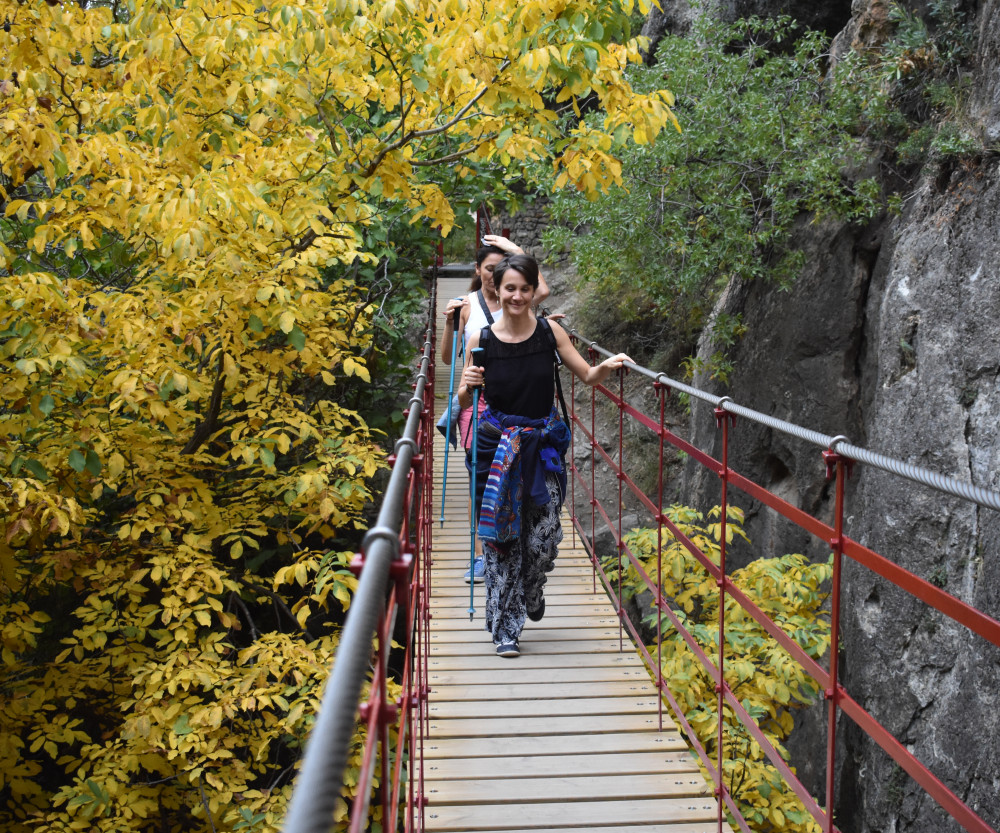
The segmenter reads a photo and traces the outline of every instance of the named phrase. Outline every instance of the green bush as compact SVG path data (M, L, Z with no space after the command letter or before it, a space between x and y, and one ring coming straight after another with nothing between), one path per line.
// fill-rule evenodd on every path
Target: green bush
M595 286L601 311L649 327L654 320L656 333L693 343L726 283L765 278L789 287L804 266L804 257L790 245L792 225L805 214L865 221L884 206L878 186L872 179L851 179L844 170L864 164L861 142L857 139L870 89L838 90L828 76L825 38L810 31L793 39L793 21L785 18L769 21L750 19L727 25L703 19L689 37L666 37L659 46L656 65L638 69L633 83L640 89L668 86L674 93L682 132L664 131L654 143L623 149L623 185L595 202L567 189L553 197L554 228L548 233L548 246L558 250L572 235L574 262L582 280ZM718 324L712 334L718 351L707 370L725 372L724 352L742 325L734 320Z

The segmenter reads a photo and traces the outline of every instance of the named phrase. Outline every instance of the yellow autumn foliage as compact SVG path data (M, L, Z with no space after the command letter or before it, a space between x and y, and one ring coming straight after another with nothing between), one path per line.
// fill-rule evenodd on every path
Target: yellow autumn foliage
M664 680L715 766L721 754L724 783L751 829L763 833L820 833L818 824L729 705L723 709L722 750L719 746L719 712L715 682L695 652L666 616L657 616L655 601L646 621L661 626L662 642L646 647L651 656L659 658ZM728 687L784 761L790 758L784 744L794 728L794 712L822 700L817 684L804 669L731 595L725 597L724 677ZM823 609L832 568L830 563L810 563L801 553L754 560L729 574L734 584L813 659L823 659L831 647L829 612ZM667 529L660 540L662 567L658 569L658 529L634 529L624 536L626 544L650 577L660 575L663 596L700 649L716 664L719 656L719 591L717 581ZM665 511L672 522L716 567L720 562L722 529L720 506L705 515L689 507L674 504ZM738 537L749 543L743 528L744 511L730 504L725 529L727 545ZM647 586L630 562L623 574L626 595L634 596Z
M451 228L450 185L495 191L507 170L547 161L565 184L593 193L621 180L614 149L624 140L647 141L673 120L670 93L635 94L624 71L640 54L626 24L632 1L530 0L514 4L448 0L289 0L282 2L119 0L0 0L0 822L5 832L277 830L355 583L345 566L387 451L343 395L369 383L391 286L380 297L358 284L359 267L389 265L395 241L388 230L397 219ZM584 98L607 113L603 131L566 121Z

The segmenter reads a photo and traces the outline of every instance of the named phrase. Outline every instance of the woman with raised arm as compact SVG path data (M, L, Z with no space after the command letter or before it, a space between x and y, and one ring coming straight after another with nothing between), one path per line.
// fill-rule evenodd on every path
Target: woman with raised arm
M486 602L486 628L491 632L498 657L517 657L520 652L519 640L526 618L539 621L546 610L543 592L547 572L552 569L562 535L559 518L566 482L564 455L569 443L569 429L559 417L555 402L554 366L557 356L584 384L597 385L630 358L623 352L591 367L571 343L562 327L534 316L539 280L537 263L530 255L514 254L495 265L492 276L503 315L491 325L470 336L458 396L462 407L471 407L473 388L480 387L487 406L480 420L477 440L476 513L485 562ZM470 360L476 347L484 348L476 365Z
M507 238L499 235L487 235L482 238L483 246L477 250L475 274L467 296L461 299L450 299L444 313L446 320L441 345L441 360L446 365L450 365L455 331L461 332L464 346L472 335L479 332L482 327L491 325L502 317L503 312L493 283L493 269L504 257L515 254L523 254L523 250ZM458 426L467 457L467 466L471 465L468 455L470 451L472 411L471 405L462 409L458 416ZM472 567L465 573L465 580L480 582L485 578L481 546L477 536L475 547L475 559ZM539 274L539 287L535 303L541 303L550 293L543 277ZM480 402L480 414L485 408L485 402ZM458 315L458 327L454 326Z

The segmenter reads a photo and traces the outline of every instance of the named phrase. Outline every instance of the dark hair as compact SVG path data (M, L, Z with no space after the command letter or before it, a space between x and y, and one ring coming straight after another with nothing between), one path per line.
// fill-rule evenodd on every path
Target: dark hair
M483 246L477 249L476 258L476 265L481 266L484 260L491 254L499 254L502 256L506 254L504 250L496 246L489 245L491 246Z
M494 267L493 278L494 285L498 292L504 273L509 269L513 269L519 272L533 289L537 290L539 285L539 270L537 262L532 256L524 254L516 254L505 258Z
M475 262L477 267L481 267L486 258L492 254L506 255L506 252L498 247L490 245L491 246L483 246L477 249L476 258ZM471 292L480 289L482 285L482 280L481 275L477 274L473 277L467 290Z

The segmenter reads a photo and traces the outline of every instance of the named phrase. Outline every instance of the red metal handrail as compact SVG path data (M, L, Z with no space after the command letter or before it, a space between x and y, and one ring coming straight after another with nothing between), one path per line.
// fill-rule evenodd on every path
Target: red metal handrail
M349 816L349 831L356 833L369 829L370 802L377 796L381 807L383 831L397 830L401 821L407 831L424 830L423 748L429 724L428 675L430 556L433 515L433 424L435 317L431 311L414 393L404 414L407 426L388 460L392 470L375 527L368 532L350 568L361 577L344 628L316 722L308 742L283 829L288 833L327 833L334 828L334 808L342 793L349 750L358 728L357 713L365 730L362 761ZM389 663L394 635L405 643L402 673L392 684ZM358 704L368 669L372 669L367 698ZM436 268L429 309L436 309ZM403 619L403 636L398 637L397 619Z
M845 555L996 645L1000 645L1000 622L844 535L844 485L855 459L991 508L1000 506L1000 495L851 446L843 437L830 438L780 421L674 381L642 367L627 366L651 378L659 407L658 418L651 417L624 400L624 369L619 372L618 393L605 386L591 387L590 426L577 414L574 379L571 418L574 430L571 488L573 530L584 540L597 576L615 602L621 627L628 630L651 669L655 669L656 683L712 781L719 802L718 831L724 830L723 804L741 830L750 831L722 777L722 761L714 763L663 680L658 639L657 657L651 657L637 630L625 614L621 590L622 568L626 559L653 595L659 617L666 615L716 686L719 754L723 748L723 711L728 705L817 822L829 833L837 830L833 822L835 757L838 713L848 716L968 832L997 833L847 693L837 676L840 617L841 567ZM726 575L726 529L731 487L761 502L794 524L828 544L833 552L830 667L822 668ZM729 595L817 681L828 702L825 811L812 797L725 682L725 596ZM729 468L730 428L737 414L828 447L822 453L828 479L836 479L833 523L826 523L801 510ZM719 477L721 489L720 563L716 565L662 512L664 445L671 445ZM665 531L674 537L715 580L719 589L718 658L713 662L671 608L662 591L662 550ZM665 394L673 387L715 404L714 414L721 437L721 460L715 459L665 428ZM624 466L624 417L652 431L659 438L659 477L656 503L637 487ZM657 527L657 577L650 577L624 539L622 524L624 488L649 512ZM618 584L605 572L594 547L598 514L614 536L618 557ZM598 395L618 409L617 448L609 451L597 440L596 405ZM598 460L608 466L618 480L617 519L595 495L595 471ZM577 433L590 445L590 478L576 466ZM589 532L577 512L577 484L591 507ZM592 361L612 353L570 331L577 343L587 346Z

